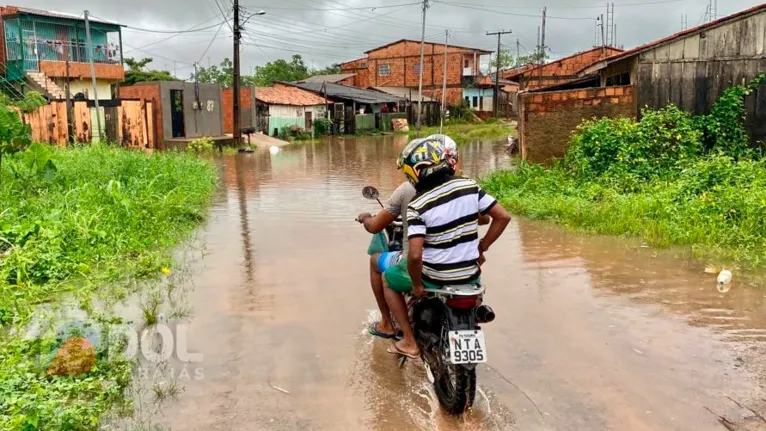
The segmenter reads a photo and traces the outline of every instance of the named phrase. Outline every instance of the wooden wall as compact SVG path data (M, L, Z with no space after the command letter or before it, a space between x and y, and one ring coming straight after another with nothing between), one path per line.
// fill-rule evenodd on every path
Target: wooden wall
M642 53L638 61L636 75L638 107L660 108L672 103L693 113L707 113L727 88L745 83L766 71L766 12L761 12L687 36ZM757 141L766 140L766 84L746 100L747 124L751 138Z
M100 107L104 112L105 124L102 124L109 142L127 147L151 149L155 148L155 140L152 131L154 127L154 121L152 103L142 100L122 100L119 106L113 107ZM23 114L24 121L31 126L33 141L66 146L69 141L66 101L54 101L29 114ZM72 111L73 115L72 124L74 135L72 140L76 143L90 143L93 138L93 129L96 125L94 119L95 107L88 107L87 102L81 101L73 103Z

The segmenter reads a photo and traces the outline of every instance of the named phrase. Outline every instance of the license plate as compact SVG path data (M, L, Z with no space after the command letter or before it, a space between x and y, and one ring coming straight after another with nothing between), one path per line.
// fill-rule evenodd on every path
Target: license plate
M449 331L448 336L450 351L450 362L453 364L462 364L487 363L486 347L483 330L464 330L462 331Z

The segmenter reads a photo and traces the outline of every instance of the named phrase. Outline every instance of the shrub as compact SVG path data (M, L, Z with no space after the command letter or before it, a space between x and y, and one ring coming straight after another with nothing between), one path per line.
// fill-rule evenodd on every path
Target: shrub
M214 143L212 139L208 137L202 137L196 139L189 143L187 147L187 151L199 154L212 152L214 149Z
M315 136L325 136L330 134L332 123L329 119L325 118L319 118L314 121L313 125L314 129Z
M308 140L312 137L311 133L296 125L290 126L283 126L281 130L280 136L284 139L303 140Z

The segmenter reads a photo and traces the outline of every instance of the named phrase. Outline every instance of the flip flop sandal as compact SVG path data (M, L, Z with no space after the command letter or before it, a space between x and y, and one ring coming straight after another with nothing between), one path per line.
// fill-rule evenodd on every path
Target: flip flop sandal
M394 333L390 334L379 331L376 329L377 325L380 322L377 322L373 324L368 328L368 333L373 336L388 340L393 340L397 338L397 333Z
M404 352L397 348L395 344L392 344L387 350L388 353L397 355L404 356L411 359L416 359L414 360L420 359L420 355L415 355L408 353Z

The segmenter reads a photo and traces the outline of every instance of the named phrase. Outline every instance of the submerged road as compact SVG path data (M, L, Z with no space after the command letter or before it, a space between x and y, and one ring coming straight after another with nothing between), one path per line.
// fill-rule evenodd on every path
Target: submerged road
M394 137L339 140L320 145L289 146L274 156L266 151L219 160L222 187L203 235L204 257L195 266L189 302L194 312L187 322L189 350L205 355L192 378L179 380L185 389L176 400L165 404L155 421L174 430L698 430L725 430L718 415L731 419L733 429L759 429L753 414L744 407L762 408L764 376L761 359L766 335L765 291L738 284L726 295L716 291L714 277L703 273L701 264L620 239L576 236L546 224L516 219L490 252L483 276L488 289L486 300L497 311L498 319L486 327L489 364L478 368L479 388L475 409L461 419L443 415L421 365L412 362L399 370L384 341L371 339L364 330L374 318L374 302L368 283L366 248L370 237L353 221L358 212L378 209L360 196L363 185L376 185L386 197L403 179L393 161L406 141ZM462 165L465 175L477 176L509 164L502 143L484 142L462 147Z

